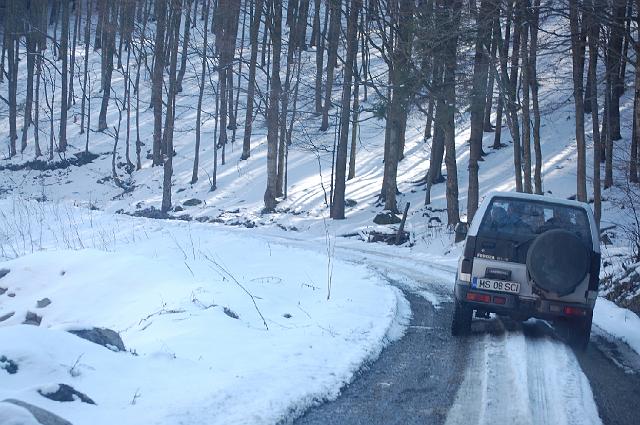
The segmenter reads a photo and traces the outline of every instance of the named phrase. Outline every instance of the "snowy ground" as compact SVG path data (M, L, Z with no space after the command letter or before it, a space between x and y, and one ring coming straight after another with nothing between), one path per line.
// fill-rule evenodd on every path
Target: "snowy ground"
M347 264L309 250L293 249L244 236L235 236L219 226L132 218L68 208L59 222L53 215L45 217L31 214L22 228L34 230L27 238L37 240L38 251L0 264L10 271L0 282L7 291L0 299L0 316L13 312L13 316L0 324L0 353L18 364L17 374L3 374L0 399L15 398L46 408L77 424L91 423L153 424L198 423L274 423L327 397L333 397L365 360L375 358L385 344L402 334L402 324L411 312L397 289L381 283L381 278L365 267ZM65 330L97 326L119 331L129 352L115 352L69 334ZM97 402L95 406L80 402L62 403L47 400L38 393L64 382ZM21 325L28 310L42 316L42 326ZM0 203L2 214L9 214L13 205L5 201ZM38 310L36 302L46 297L52 303ZM331 278L331 299L328 295L328 274ZM39 208L35 203L20 206Z

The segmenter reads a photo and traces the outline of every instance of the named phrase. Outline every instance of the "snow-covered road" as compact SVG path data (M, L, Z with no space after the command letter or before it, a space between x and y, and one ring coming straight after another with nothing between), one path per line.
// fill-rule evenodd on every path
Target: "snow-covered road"
M480 425L500 423L542 425L601 424L598 412L589 383L572 351L563 343L555 339L544 322L538 321L523 324L503 323L499 318L474 324L476 332L469 339L469 361L465 376L446 421L446 425L476 424Z

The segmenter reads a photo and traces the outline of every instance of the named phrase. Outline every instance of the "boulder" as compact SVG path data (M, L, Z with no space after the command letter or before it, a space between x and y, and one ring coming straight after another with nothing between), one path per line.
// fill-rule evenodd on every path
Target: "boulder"
M10 312L2 316L0 316L0 322L6 321L7 320L15 315L15 312Z
M0 270L0 279L6 276L10 271L11 270L3 268L1 269Z
M38 392L40 395L53 401L64 402L71 402L75 401L79 399L82 402L95 405L96 403L90 398L86 395L76 390L72 387L66 384L57 384L55 391L47 390L39 389Z
M0 403L0 410L2 410L2 405L8 405L17 406L29 412L38 424L43 425L72 425L70 422L46 410L31 404L15 399L6 399ZM26 424L31 423L25 421Z
M127 351L119 334L111 329L103 328L90 328L92 329L71 330L67 332L89 341L105 347L113 351Z
M37 301L37 308L44 308L51 304L51 300L48 298L44 298L42 299Z
M7 373L12 374L16 374L18 371L18 365L12 360L7 358L7 357L3 355L1 356L0 357L0 369L6 370Z
M396 224L401 222L401 218L396 215L390 211L383 211L375 216L373 220L374 224L383 225Z
M202 204L203 201L196 198L192 198L183 202L183 206L189 207L192 206L196 206Z
M37 326L41 325L42 317L35 313L31 312L27 312L23 324L33 325Z

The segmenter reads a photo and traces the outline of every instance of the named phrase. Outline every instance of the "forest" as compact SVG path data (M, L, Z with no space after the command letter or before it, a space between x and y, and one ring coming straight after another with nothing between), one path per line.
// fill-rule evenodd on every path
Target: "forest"
M515 190L543 194L542 168L545 160L541 147L541 120L555 108L538 93L553 65L551 51L571 58L571 74L563 84L572 87L571 99L575 107L576 200L593 202L597 220L601 217L602 191L614 185L614 169L623 169L628 183L638 183L638 135L636 123L640 108L637 86L638 15L640 1L626 0L277 0L5 0L0 3L2 34L0 85L8 123L7 160L28 150L35 160L52 162L74 154L91 161L92 137L101 131L113 140L112 178L115 184L127 191L129 177L146 167L163 167L161 212L172 209L174 139L176 132L194 134L190 184L197 182L206 167L211 191L218 189L217 170L232 158L249 161L257 129L266 129L264 210L273 211L288 192L288 151L297 144L313 144L314 134L334 134L332 145L319 148L332 150L331 181L327 206L333 219L345 218L345 183L357 174L359 129L364 121L375 119L384 122L384 148L379 154L384 174L378 197L385 210L398 212L398 164L404 159L407 124L411 119L421 123L425 143L430 144L430 162L420 183L425 187L425 205L429 205L433 185L446 184L447 224L455 226L464 210L471 221L480 199L479 176L486 153L481 142L492 132L492 149L512 149ZM455 138L457 129L463 120L469 122L467 206L460 206ZM635 90L630 148L615 143L621 139L621 98L626 90ZM69 153L68 139L71 132L85 135L85 148ZM213 146L214 160L203 165L200 150L205 145ZM228 150L235 142L242 145L241 153ZM91 109L99 110L97 122L91 122ZM587 170L587 155L594 159Z

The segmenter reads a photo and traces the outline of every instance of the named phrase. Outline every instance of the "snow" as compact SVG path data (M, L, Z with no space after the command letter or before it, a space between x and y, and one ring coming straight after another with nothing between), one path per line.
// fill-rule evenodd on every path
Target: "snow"
M78 223L73 244L86 248L62 249L69 243L67 223L48 219L49 228L41 232L37 251L0 264L11 271L0 282L15 298L2 297L0 316L13 310L17 314L0 324L1 353L18 364L18 373L3 376L0 399L17 398L43 407L74 423L173 424L179 421L192 424L273 423L300 412L321 400L338 396L340 387L349 381L362 362L376 357L384 345L402 336L410 310L401 292L364 267L331 259L331 299L327 299L327 257L314 252L232 234L219 226L180 222L162 222L118 216L71 208L66 215ZM119 332L129 352L114 352L65 331L92 326L109 328ZM96 406L76 402L60 403L44 399L36 390L50 391L63 382L94 399ZM41 327L20 324L29 310L42 316ZM47 296L52 304L36 310L36 301ZM97 237L105 228L111 229L108 244ZM9 203L0 200L0 211L6 214ZM108 250L87 247L104 243ZM244 289L253 295L259 312Z
M496 335L486 334L472 340L470 361L465 376L446 421L446 425L476 424L481 425L488 424L555 425L582 424L599 425L601 422L588 379L581 370L576 358L571 349L561 342L542 336L526 337L520 329ZM524 327L544 326L541 322L529 321Z
M636 353L640 354L640 318L634 313L627 309L620 308L612 302L601 297L597 302L594 311L594 324L606 331L610 335L627 343Z
M0 422L4 425L41 425L27 409L7 402L0 402Z

